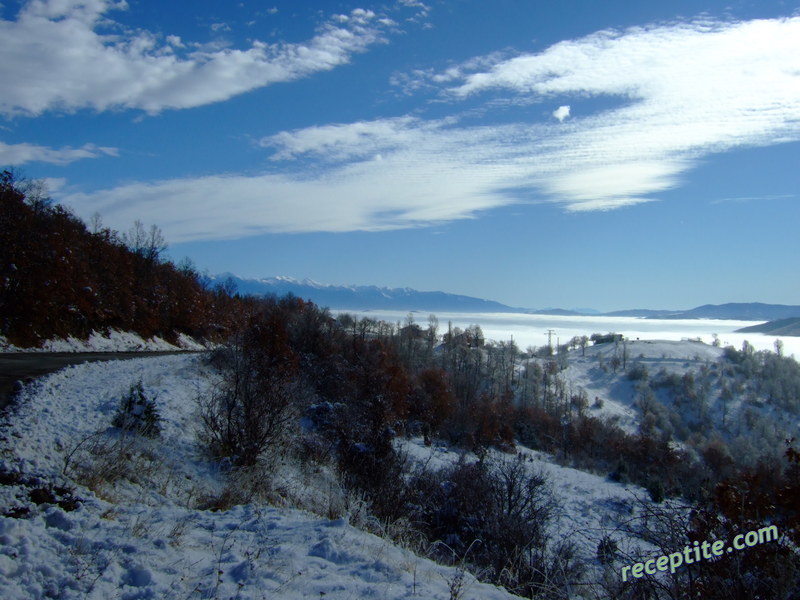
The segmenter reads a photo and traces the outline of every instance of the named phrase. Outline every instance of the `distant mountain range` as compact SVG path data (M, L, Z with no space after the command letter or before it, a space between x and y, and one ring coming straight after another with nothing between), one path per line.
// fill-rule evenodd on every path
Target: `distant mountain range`
M345 286L325 285L306 278L301 281L288 277L274 277L262 279L245 279L226 273L214 278L217 282L231 278L236 284L238 292L244 294L263 295L272 294L280 296L290 293L303 299L308 299L321 306L337 309L356 310L415 310L453 312L519 312L524 309L513 308L497 302L466 296L435 291L431 292L418 291L410 288L390 288L374 286Z
M719 305L705 305L688 310L682 311L650 310L637 310L617 311L604 314L608 316L629 316L664 319L712 319L766 321L796 317L800 317L800 306L757 303L727 303Z
M309 279L299 280L289 277L274 277L259 279L245 279L229 273L225 273L212 277L212 282L219 283L231 279L240 294L283 296L290 293L298 297L312 301L320 306L346 310L374 310L452 312L499 312L571 316L612 316L663 319L713 319L765 321L800 317L800 306L794 306L758 303L731 303L719 305L705 305L684 311L666 310L636 309L603 313L586 308L568 310L557 308L536 309L513 307L495 301L437 291L428 292L407 288L392 288L373 286L351 286L322 284Z

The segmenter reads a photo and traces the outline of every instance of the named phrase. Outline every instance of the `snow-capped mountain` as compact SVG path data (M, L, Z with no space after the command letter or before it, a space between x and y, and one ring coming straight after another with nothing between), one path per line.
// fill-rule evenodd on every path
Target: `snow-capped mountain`
M420 291L410 288L392 288L373 286L347 286L327 285L308 279L299 280L283 276L258 279L245 279L229 273L224 273L213 278L213 282L220 283L229 280L235 283L237 291L242 294L265 295L273 294L280 296L290 293L319 305L335 309L364 310L410 310L461 312L521 312L525 309L515 308L493 301L467 296L447 293L439 291Z

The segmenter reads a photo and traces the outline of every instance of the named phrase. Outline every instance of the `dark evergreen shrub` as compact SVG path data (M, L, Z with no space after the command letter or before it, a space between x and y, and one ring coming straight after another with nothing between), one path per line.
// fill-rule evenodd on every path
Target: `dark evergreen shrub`
M132 431L148 437L156 437L160 434L161 428L160 424L161 418L154 400L147 397L144 391L142 382L140 381L130 387L128 394L121 399L118 409L112 420L112 425L125 431Z
M659 479L651 479L647 484L646 488L650 495L651 500L656 503L660 503L664 500L665 496L665 492L663 484Z
M597 557L601 564L605 565L612 564L616 557L618 550L618 544L610 536L606 535L600 541L597 546Z

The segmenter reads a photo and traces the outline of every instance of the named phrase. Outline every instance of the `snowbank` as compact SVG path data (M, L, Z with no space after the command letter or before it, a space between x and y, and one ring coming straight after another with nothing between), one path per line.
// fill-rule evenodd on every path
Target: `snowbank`
M206 350L206 346L191 337L184 334L179 334L177 344L172 344L158 337L145 339L135 333L116 330L111 330L106 333L99 333L95 331L85 340L72 337L47 340L40 347L26 348L21 348L9 343L5 337L0 336L0 352L122 352L155 351Z

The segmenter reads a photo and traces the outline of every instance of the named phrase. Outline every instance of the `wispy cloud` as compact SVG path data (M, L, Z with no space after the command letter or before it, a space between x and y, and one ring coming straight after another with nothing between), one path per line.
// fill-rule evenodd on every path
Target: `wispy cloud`
M407 146L412 143L418 143L420 135L424 129L436 130L437 126L434 122L427 125L417 119L410 117L396 118L346 124L334 124L307 128L289 132L283 132L260 139L259 146L277 149L271 160L293 159L303 155L313 155L317 158L326 161L352 160L376 155L381 152L393 151Z
M273 174L258 176L219 176L132 184L88 194L82 193L59 194L57 199L76 209L86 219L97 211L112 228L125 229L143 214L157 214L159 225L171 243L210 239L232 239L267 233L374 231L425 226L467 217L494 206L496 202L490 193L483 197L476 192L476 179L464 177L459 164L447 165L444 160L428 164L394 155L348 166L322 177L307 178Z
M437 85L453 108L449 118L426 119L419 115L320 126L284 132L262 139L260 145L272 149L273 164L282 174L183 179L133 185L65 198L85 215L99 210L110 223L125 228L148 205L156 206L172 240L239 237L264 232L379 230L422 226L477 216L486 210L519 202L554 202L571 211L609 210L655 200L661 194L680 185L685 174L711 153L800 140L800 18L736 23L696 22L605 32L555 45L538 54L480 57L439 74L426 72L426 85ZM611 107L566 118L566 110L543 109L540 120L532 123L529 109L524 119L508 122L515 103L557 102L562 108L598 96L612 98ZM477 100L490 119L493 103L509 101L501 124L476 126L467 117ZM223 206L211 198L234 199Z
M426 19L430 13L430 7L420 0L397 0L397 4L402 7L413 9L415 13L413 17L410 17L406 20L418 22Z
M797 194L778 194L776 195L742 196L740 197L730 197L711 200L711 204L733 203L742 204L752 202L756 202L793 199L797 198Z
M384 25L376 13L358 8L346 15L339 15L320 26L315 36L304 43L268 44L257 40L247 49L198 50L184 53L179 38L169 35L165 41L147 31L129 31L109 20L109 12L127 9L127 3L104 0L34 0L25 4L15 20L0 20L0 79L14 84L0 88L0 113L36 115L53 110L70 111L87 107L99 111L122 108L142 109L150 113L197 106L225 100L239 94L275 83L294 80L347 63L353 55L381 41Z
M17 166L32 162L41 162L59 165L65 165L78 160L108 156L118 156L117 148L101 147L92 144L87 144L79 148L66 147L55 149L43 146L25 143L19 144L6 144L0 140L0 164L12 166Z

